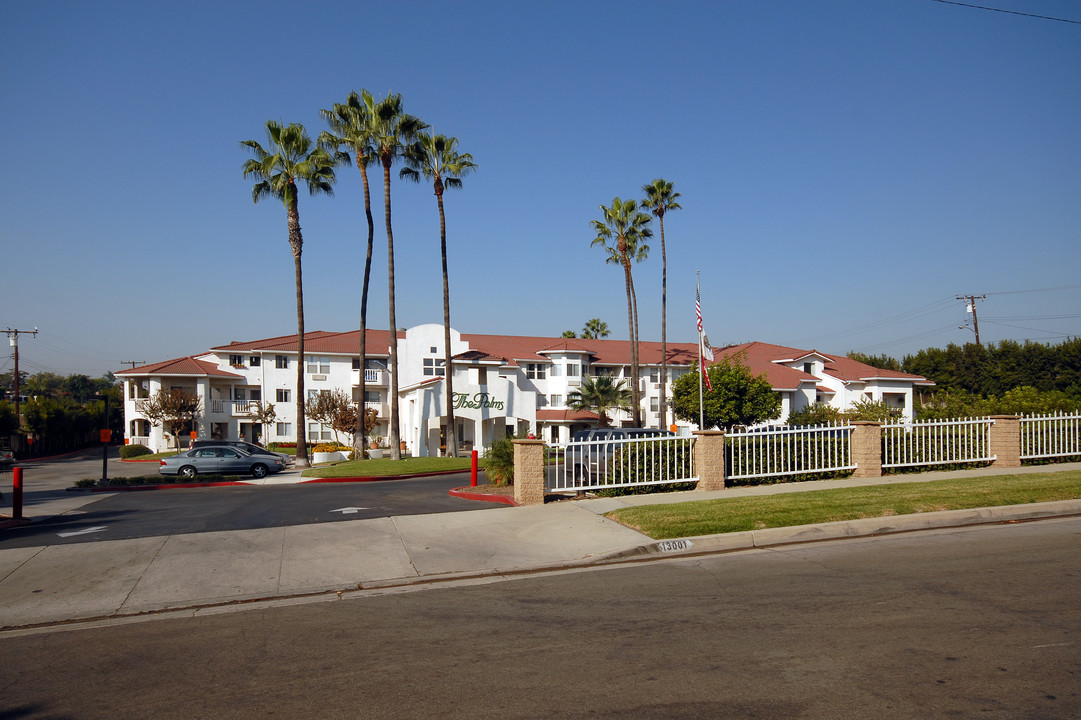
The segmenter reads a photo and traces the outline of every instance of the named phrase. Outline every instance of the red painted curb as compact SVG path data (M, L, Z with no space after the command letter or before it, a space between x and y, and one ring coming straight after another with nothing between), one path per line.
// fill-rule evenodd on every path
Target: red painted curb
M449 495L469 500L485 501L506 504L512 506L518 506L513 497L504 495L471 492L465 487L460 488L454 488L449 491Z
M297 484L333 483L340 482L369 482L426 477L430 477L468 472L467 470L454 470L452 471L441 471L426 473L420 473L384 476L363 476L328 478L320 478L302 479Z
M27 518L16 519L5 516L0 516L0 529L3 529L22 526L31 523L31 520Z
M135 491L154 490L176 488L185 488L189 489L193 488L214 487L239 486L250 486L250 483L237 481L223 481L219 482L191 483L167 483L144 485L112 486L96 487L90 488L90 492L112 492Z

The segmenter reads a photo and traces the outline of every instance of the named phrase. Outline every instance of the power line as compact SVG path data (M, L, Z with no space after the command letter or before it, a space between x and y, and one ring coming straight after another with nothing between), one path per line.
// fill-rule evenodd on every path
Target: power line
M932 0L935 2L969 8L1034 18L1074 24L1081 24L1081 21L1050 16L1041 15L1017 11L991 7L961 2L954 0Z

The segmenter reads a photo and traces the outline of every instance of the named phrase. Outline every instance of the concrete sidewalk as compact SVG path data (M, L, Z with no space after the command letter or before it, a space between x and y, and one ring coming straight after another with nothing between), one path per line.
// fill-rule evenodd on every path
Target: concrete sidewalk
M0 548L0 634L20 633L51 624L197 614L270 603L332 601L402 586L451 581L472 581L660 556L755 548L777 544L990 522L1080 515L1081 500L987 509L931 513L730 534L658 542L602 516L617 507L877 484L892 484L957 477L1081 470L1080 463L1006 470L990 468L855 480L851 479L561 502L543 505L257 529L11 549ZM62 498L53 509L65 513L78 499Z

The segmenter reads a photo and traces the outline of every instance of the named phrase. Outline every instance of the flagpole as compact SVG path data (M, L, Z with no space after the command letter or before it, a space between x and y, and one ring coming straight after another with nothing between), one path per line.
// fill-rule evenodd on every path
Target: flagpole
M702 342L703 332L701 319L700 298L700 271L696 271L696 305L699 359L699 381L698 385L700 414L699 429L701 431L705 430L704 423L703 375L705 371L703 364L703 357Z

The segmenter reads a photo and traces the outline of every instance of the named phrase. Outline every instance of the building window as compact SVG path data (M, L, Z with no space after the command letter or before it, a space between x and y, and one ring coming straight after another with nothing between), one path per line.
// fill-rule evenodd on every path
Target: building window
M249 388L249 399L254 402L261 402L261 388Z
M551 377L557 377L561 376L562 372L562 367L559 363L555 363L551 365L549 373Z
M333 439L331 430L326 429L323 425L316 423L310 423L308 426L308 439L315 441L329 441Z
M275 360L275 367L278 369L288 369L289 365L289 357L284 355L276 355Z
M813 374L813 363L809 362L805 362L803 365L803 371L807 374Z
M542 380L546 378L546 365L537 363L528 363L526 366L526 375L528 379Z
M329 374L330 370L329 358L325 357L309 357L306 359L307 365L307 374Z
M247 400L246 396L246 392L245 388L233 388L232 397L233 400L242 402Z
M572 364L568 363L566 367L566 373L568 377L578 377L580 374L580 366L577 364Z
M554 444L559 442L559 426L552 426L550 429L551 434L551 438L550 442Z
M613 369L609 367L594 367L594 375L597 377L611 377L613 374Z
M650 411L654 413L659 412L659 397L651 397L650 400Z
M286 403L290 402L291 390L287 389L276 389L276 402L282 403Z
M287 438L292 437L293 433L291 423L284 423L280 422L276 424L276 435L280 438Z
M446 361L442 358L424 358L424 374L431 376L439 375L441 377L446 374Z
M562 395L558 394L552 394L551 397L551 405L555 407L559 407L563 405Z
M660 383L660 372L658 368L649 368L649 382L654 383Z
M381 396L380 392L376 391L370 391L366 390L364 395L365 403L381 403Z
M244 367L244 359L242 355L230 355L230 364L234 367Z
M425 358L423 361L423 374L426 376L445 376L445 360L441 358Z
M259 356L250 356L249 361L249 365L252 367L259 367L261 360Z

